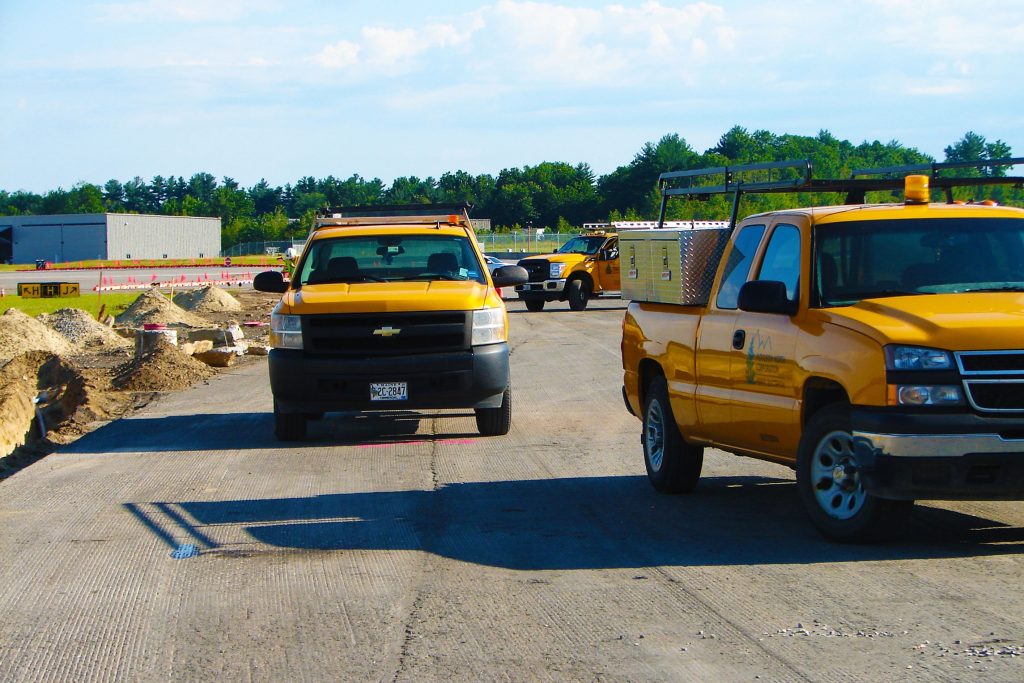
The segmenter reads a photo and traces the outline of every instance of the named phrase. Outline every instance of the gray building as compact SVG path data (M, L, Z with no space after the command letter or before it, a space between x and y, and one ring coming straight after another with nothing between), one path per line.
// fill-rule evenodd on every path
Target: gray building
M31 263L39 259L55 262L66 262L97 259L143 259L219 257L221 241L221 223L219 218L108 213L22 216L0 216L0 262Z

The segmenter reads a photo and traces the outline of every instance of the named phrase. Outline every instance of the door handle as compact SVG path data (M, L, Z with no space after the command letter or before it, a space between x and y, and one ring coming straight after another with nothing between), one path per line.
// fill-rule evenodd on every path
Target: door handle
M737 350L741 350L744 346L745 340L745 330L736 330L733 335L732 344L733 348Z

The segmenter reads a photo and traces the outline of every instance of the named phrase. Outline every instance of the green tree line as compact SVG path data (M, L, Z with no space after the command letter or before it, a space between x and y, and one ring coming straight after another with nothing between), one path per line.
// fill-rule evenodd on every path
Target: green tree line
M222 243L225 247L242 242L282 240L306 235L320 209L333 206L466 202L474 205L473 217L490 218L496 230L511 230L529 226L563 230L587 222L605 220L653 220L657 217L661 196L656 182L661 172L720 166L811 158L815 177L846 178L853 169L929 163L937 160L898 141L850 143L823 130L815 136L782 135L734 126L711 148L699 153L675 132L643 145L631 161L599 178L586 163L545 162L478 176L459 170L444 173L440 178L397 177L389 187L378 178L302 177L295 182L276 187L263 179L247 189L228 176L219 180L204 171L188 178L158 175L147 181L139 177L123 182L111 178L103 186L82 182L67 190L60 188L41 194L0 190L0 215L121 212L219 217L222 221ZM980 134L969 132L946 148L944 161L982 161L1013 156L1009 145L1000 140L989 142ZM723 196L702 202L671 202L668 218L728 219L731 205ZM789 195L763 195L746 198L745 214L820 200ZM984 188L984 197L1012 205L1024 205L1024 193L1018 188L1000 186ZM963 189L963 198L970 198L971 187Z

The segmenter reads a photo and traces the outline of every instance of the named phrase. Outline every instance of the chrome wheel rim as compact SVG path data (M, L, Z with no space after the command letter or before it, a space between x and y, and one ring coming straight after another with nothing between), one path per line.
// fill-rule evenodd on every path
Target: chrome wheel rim
M652 400L649 405L646 416L645 435L646 456L651 470L656 472L660 470L664 458L665 438L665 431L664 416L659 400Z
M814 494L820 508L830 517L840 520L849 520L859 513L867 498L860 475L859 465L854 450L852 437L849 432L838 430L826 434L819 442L814 452L810 473Z

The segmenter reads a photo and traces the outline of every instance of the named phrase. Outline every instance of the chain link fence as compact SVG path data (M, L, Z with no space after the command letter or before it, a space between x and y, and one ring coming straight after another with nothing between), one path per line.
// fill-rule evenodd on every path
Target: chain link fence
M500 256L504 254L545 253L553 252L572 237L576 233L546 233L540 236L526 233L502 233L481 232L476 235L484 252ZM305 241L263 241L237 244L221 252L221 257L231 257L253 255L272 255L283 254L287 248L293 247L300 252L304 245Z

